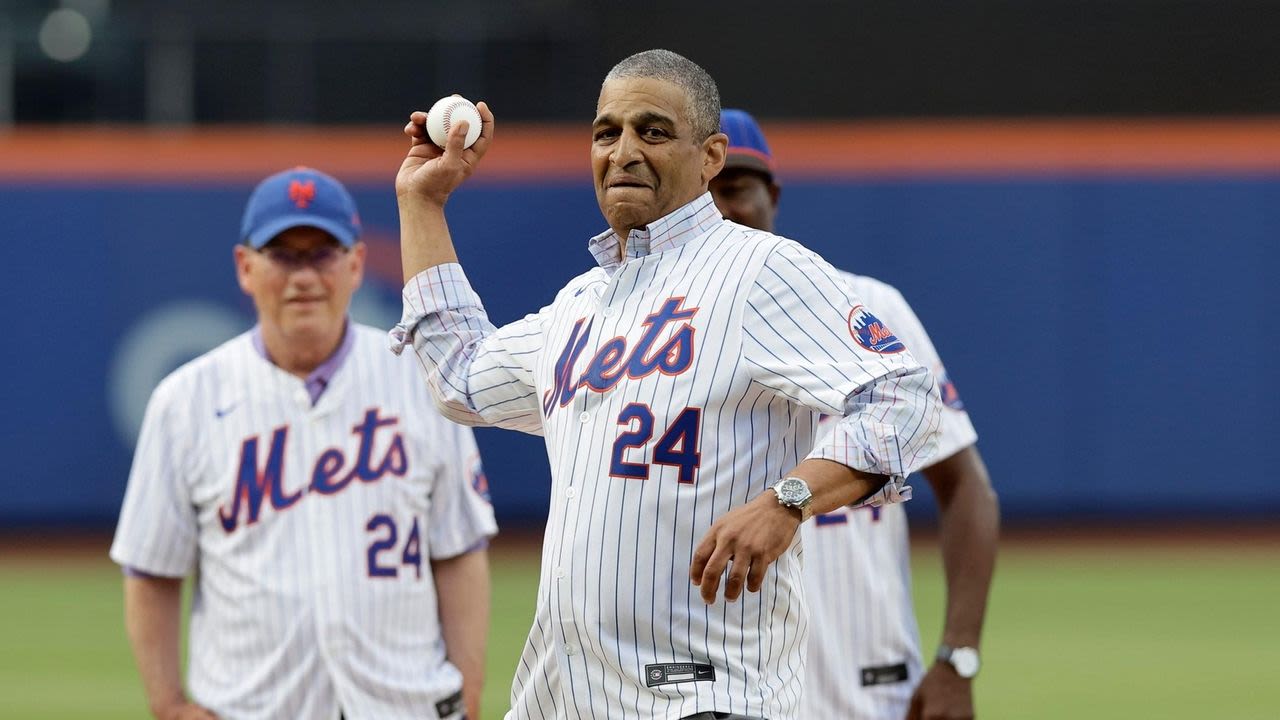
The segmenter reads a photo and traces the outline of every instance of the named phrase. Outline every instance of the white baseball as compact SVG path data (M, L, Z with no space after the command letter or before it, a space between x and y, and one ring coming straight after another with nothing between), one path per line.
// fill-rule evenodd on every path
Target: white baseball
M442 98L435 103L428 112L426 126L428 135L433 142L442 148L445 146L449 132L454 125L463 120L467 121L468 128L463 147L468 148L477 140L481 132L481 117L475 105L465 98L455 95Z

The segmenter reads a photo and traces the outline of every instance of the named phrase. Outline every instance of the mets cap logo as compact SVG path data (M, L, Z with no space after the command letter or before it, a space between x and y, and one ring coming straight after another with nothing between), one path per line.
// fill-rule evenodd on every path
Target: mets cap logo
M299 209L306 209L315 197L316 190L314 180L301 181L296 179L291 181L288 190L289 197Z
M954 383L947 374L945 368L939 368L937 376L941 398L945 406L958 411L963 411L965 407L963 402Z
M905 345L877 318L873 315L863 305L856 305L851 310L848 316L848 326L853 339L862 347L870 351L880 354L895 354L906 350Z

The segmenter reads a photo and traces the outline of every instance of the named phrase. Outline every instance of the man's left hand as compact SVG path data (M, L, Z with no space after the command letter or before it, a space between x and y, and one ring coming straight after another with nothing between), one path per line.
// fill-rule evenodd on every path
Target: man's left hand
M912 697L906 720L971 720L975 717L972 695L972 680L962 678L949 666L944 663L935 663L925 675Z
M699 586L702 598L708 605L716 602L722 573L733 563L725 583L724 598L731 603L740 596L744 585L752 592L760 591L767 567L789 548L800 523L800 511L780 505L774 492L769 489L752 501L731 511L714 522L694 553L690 571L691 583Z

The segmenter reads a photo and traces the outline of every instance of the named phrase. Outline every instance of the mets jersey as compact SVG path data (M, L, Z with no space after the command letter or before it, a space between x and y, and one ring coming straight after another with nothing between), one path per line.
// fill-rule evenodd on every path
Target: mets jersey
M444 414L460 422L507 427L544 435L552 472L552 494L534 623L516 671L509 719L672 719L707 710L795 720L802 690L807 610L801 592L798 538L770 569L760 592L706 606L687 576L694 551L713 521L760 494L807 457L830 459L871 472L902 477L932 454L939 409L933 378L868 311L824 261L792 241L724 221L707 194L628 236L623 257L618 236L608 231L589 243L599 266L571 281L547 308L495 330L457 264L430 267L405 285L405 317L391 336L394 349L412 343ZM814 447L821 413L846 416L827 443ZM886 497L899 500L902 486L895 482Z
M190 624L188 685L194 701L227 718L338 718L437 718L435 704L460 690L461 674L446 661L430 561L466 553L496 531L472 431L444 420L432 408L413 361L387 354L384 332L348 322L355 343L314 406L302 380L275 366L256 350L248 332L177 369L156 388L146 411L111 556L119 564L156 576L195 578Z
M905 717L911 696L923 673L918 630L912 603L906 511L902 504L879 507L845 508L820 516L801 526L805 560L803 576L814 632L810 634L807 673L808 680L801 717L858 720L900 720ZM872 278L842 273L856 295L880 316L919 361L935 374L944 404L937 452L927 465L943 460L976 443L977 435L926 331L902 295L893 287Z

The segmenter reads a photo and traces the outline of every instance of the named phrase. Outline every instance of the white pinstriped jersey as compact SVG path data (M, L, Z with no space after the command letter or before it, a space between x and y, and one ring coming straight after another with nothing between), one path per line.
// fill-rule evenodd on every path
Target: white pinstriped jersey
M912 692L921 679L923 670L918 629L912 604L906 510L901 504L872 508L844 508L817 518L801 527L805 557L803 577L814 630L809 640L807 685L801 717L852 720L900 720L905 717ZM937 452L927 465L945 459L978 441L974 429L926 331L902 295L890 285L868 277L841 273L852 289L908 347L919 362L927 366L939 380L944 404Z
M273 365L253 347L249 332L190 362L166 378L153 393L143 425L111 555L118 563L153 575L196 578L190 626L188 685L194 700L224 718L337 718L340 708L347 718L436 718L435 704L461 688L461 674L446 661L429 561L459 555L496 532L473 434L434 413L413 362L387 354L383 332L351 323L355 344L314 406L302 380Z
M552 495L534 624L516 672L509 719L672 719L709 710L794 720L802 689L806 625L797 542L770 569L762 589L735 602L705 605L687 577L694 549L714 520L758 495L810 454L882 474L906 474L932 453L939 409L933 378L871 321L824 261L792 241L723 221L708 193L629 237L620 263L618 238L611 231L591 240L599 266L569 282L548 308L495 331L457 264L428 269L405 285L405 319L393 334L393 348L412 342L445 415L462 422L503 426L545 435L552 472ZM849 415L827 443L811 453L820 413Z

